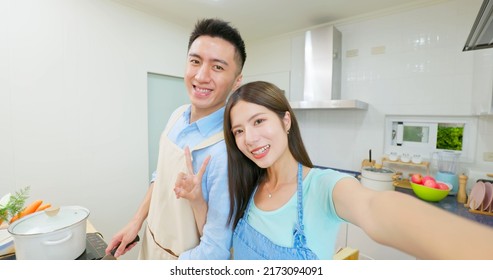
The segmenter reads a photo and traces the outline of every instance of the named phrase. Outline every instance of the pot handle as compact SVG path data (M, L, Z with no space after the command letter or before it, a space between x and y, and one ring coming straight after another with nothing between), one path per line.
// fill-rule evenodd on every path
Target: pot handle
M67 241L68 240L72 237L72 232L68 232L70 233L65 237L59 240L51 241L43 241L43 244L50 246L52 245L56 245Z

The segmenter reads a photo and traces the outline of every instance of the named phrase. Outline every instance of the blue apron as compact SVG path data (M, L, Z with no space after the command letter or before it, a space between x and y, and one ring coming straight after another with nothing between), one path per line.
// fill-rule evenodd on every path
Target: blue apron
M317 260L318 256L306 246L306 239L304 234L303 215L302 188L302 165L298 162L297 195L297 204L298 220L295 228L293 232L294 240L294 247L286 247L275 244L264 235L260 233L247 223L247 219L250 207L253 202L253 194L251 198L244 215L238 222L233 235L233 259L238 260L272 259L273 260L294 260L298 259L311 260Z

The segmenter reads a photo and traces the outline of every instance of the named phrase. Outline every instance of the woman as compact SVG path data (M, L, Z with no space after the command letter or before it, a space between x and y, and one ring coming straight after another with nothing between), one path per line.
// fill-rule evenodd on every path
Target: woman
M228 174L232 210L228 216L234 227L233 241L234 259L331 259L334 252L336 236L341 222L348 222L359 226L373 239L382 244L393 247L421 259L493 259L493 229L449 213L406 194L393 191L377 192L364 187L355 178L332 170L314 168L304 147L295 115L282 91L274 85L266 82L253 82L244 85L234 92L228 100L225 111L224 127L228 156ZM201 174L208 162L204 162L200 174L189 173L186 180L177 181L176 190L177 197L183 197L191 200L194 209L203 209L195 212L197 221L204 220L206 209L200 190ZM198 222L199 229L203 222Z

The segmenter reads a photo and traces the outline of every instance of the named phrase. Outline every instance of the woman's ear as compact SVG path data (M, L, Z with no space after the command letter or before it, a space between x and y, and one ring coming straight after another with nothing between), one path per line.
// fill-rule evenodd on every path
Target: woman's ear
M286 111L284 116L283 118L283 122L285 127L285 131L289 134L289 133L291 126L291 116L289 111Z

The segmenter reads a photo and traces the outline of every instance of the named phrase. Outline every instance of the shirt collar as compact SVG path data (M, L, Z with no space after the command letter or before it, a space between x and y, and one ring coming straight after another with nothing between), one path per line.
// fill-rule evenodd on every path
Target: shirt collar
M224 106L219 109L211 114L196 121L195 124L200 132L203 136L207 136L213 132L217 132L213 130L219 126L222 128L225 108ZM189 106L187 110L184 113L184 117L188 124L189 122L190 124L191 108L192 106Z

